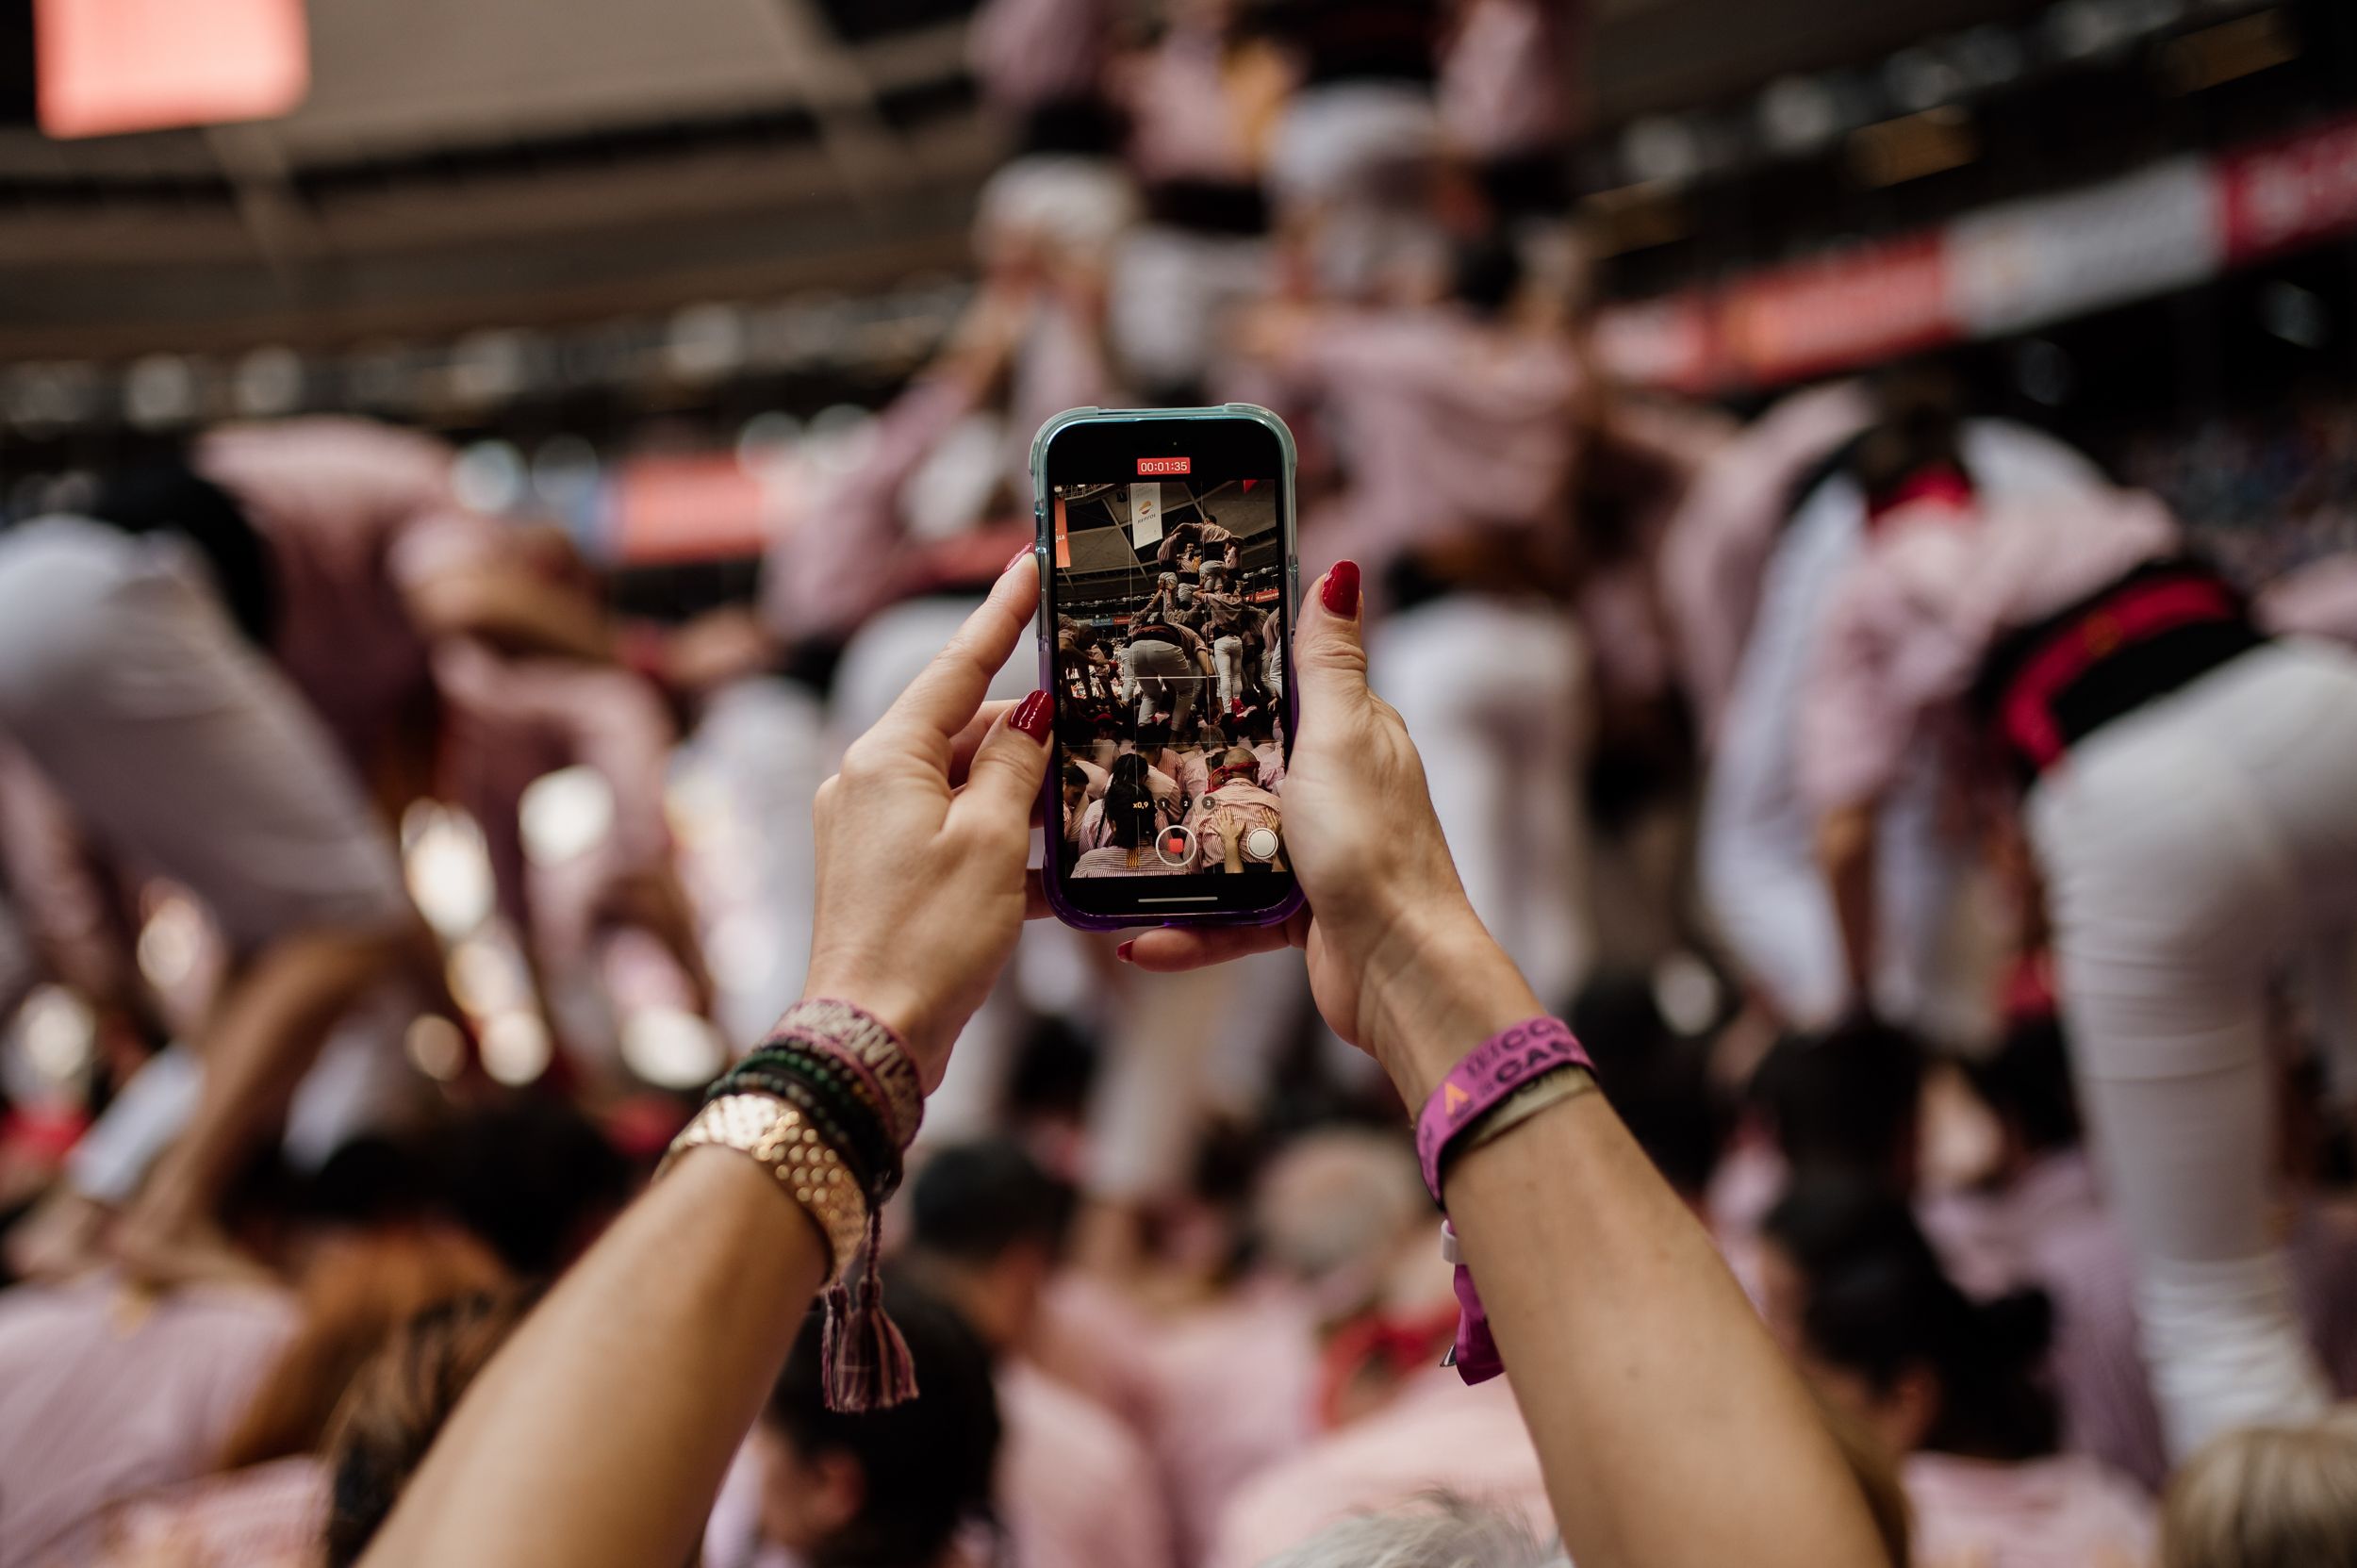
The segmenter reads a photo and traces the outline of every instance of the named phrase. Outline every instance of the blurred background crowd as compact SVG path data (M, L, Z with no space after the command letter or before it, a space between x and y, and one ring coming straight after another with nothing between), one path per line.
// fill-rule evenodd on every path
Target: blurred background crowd
M1373 684L1408 719L1475 911L1595 1055L1600 1081L1841 1424L1898 1543L1942 1568L2157 1563L2166 1494L2172 1563L2327 1563L2250 1545L2250 1503L2357 1529L2357 1429L2347 1417L2201 1444L2158 1401L2131 1247L2084 1131L2036 874L2004 822L1927 797L1871 995L1853 994L1800 803L1792 664L1822 614L1790 561L1813 510L1862 515L1843 454L1895 407L1942 406L1981 475L2052 495L2148 489L2284 629L2357 636L2357 10L2319 0L27 0L0 12L0 1566L351 1562L470 1376L651 1167L708 1081L801 993L817 786L1033 533L1030 437L1063 407L1262 403L1299 437L1302 579L1346 556L1365 569ZM1361 1508L1498 1506L1553 1533L1513 1397L1440 1368L1458 1308L1390 1086L1318 1022L1292 954L1172 977L1119 966L1112 940L1037 924L961 1043L887 1232L923 1397L859 1418L823 1410L814 1356L790 1365L713 1515L710 1568L1249 1568ZM2316 1364L2357 1395L2357 1158L2327 1036L2349 997L2287 982L2272 994L2273 1229ZM1030 689L1028 647L992 695Z

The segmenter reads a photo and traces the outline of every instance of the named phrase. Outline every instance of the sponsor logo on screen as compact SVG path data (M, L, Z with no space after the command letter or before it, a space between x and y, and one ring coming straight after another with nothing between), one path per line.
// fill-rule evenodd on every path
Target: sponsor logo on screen
M1185 456L1164 457L1142 457L1137 458L1136 471L1139 476L1182 475L1191 474L1191 458Z

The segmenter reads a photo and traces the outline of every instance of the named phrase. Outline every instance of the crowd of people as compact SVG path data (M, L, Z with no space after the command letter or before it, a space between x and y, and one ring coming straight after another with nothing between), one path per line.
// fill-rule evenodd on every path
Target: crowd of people
M980 195L969 311L763 564L757 598L680 623L627 622L561 533L470 509L434 437L327 416L207 431L169 460L64 477L0 538L0 1568L566 1562L568 1568L1429 1568L1687 1562L2288 1568L2357 1560L2357 1201L2349 1114L2357 1084L2357 569L2337 553L2347 431L2319 419L2102 468L2040 430L1978 415L1934 365L1827 381L1736 412L1611 384L1590 355L1562 189L1574 8L1529 0L1170 0L1149 25L1096 0L990 0L971 26L976 75L1015 150ZM1276 408L1298 436L1302 602L1291 624L1270 487L1171 486L1161 536L1063 581L1040 695L1030 433L1061 408L1233 401ZM1039 921L1026 864L1084 877L1289 871L1310 899L1290 927L1085 934ZM1553 1014L1585 1048L1426 1160L1401 1124L1470 1091L1459 1060ZM658 1015L721 1048L668 1084L627 1047ZM602 802L565 833L534 801L562 774ZM454 913L446 861L463 849L485 907ZM2212 563L2218 508L2257 546Z
M1249 505L1251 527L1233 532L1195 498L1150 547L1121 540L1114 549L1140 558L1105 582L1065 571L1061 595L1088 597L1059 615L1056 670L1063 812L1060 851L1075 878L1283 870L1281 796L1284 776L1281 542L1271 486L1263 486ZM1269 587L1247 595L1243 585L1257 578Z

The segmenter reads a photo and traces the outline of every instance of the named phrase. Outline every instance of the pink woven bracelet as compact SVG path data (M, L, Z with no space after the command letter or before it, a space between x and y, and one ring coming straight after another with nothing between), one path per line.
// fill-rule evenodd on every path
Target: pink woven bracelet
M1418 1116L1415 1131L1416 1148L1426 1185L1437 1202L1442 1203L1442 1168L1450 1148L1459 1137L1506 1098L1551 1072L1569 1066L1593 1069L1588 1056L1567 1025L1554 1017L1539 1017L1516 1024L1483 1042L1456 1065L1430 1095Z
M1549 1016L1518 1023L1483 1042L1451 1069L1425 1104L1416 1123L1416 1146L1424 1179L1436 1202L1442 1200L1442 1167L1453 1146L1507 1099L1546 1076L1571 1066L1593 1070L1588 1056L1567 1025ZM1492 1379L1505 1371L1471 1272L1459 1257L1455 1233L1443 1221L1443 1253L1455 1268L1453 1288L1459 1303L1459 1326L1445 1363L1454 1367L1468 1385Z

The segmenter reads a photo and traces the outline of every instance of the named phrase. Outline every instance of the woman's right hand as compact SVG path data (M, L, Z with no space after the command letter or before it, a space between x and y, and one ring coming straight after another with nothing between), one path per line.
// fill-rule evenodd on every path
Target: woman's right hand
M1345 561L1320 580L1303 607L1291 669L1300 687L1300 718L1283 785L1284 847L1307 896L1309 910L1281 928L1156 928L1122 945L1122 957L1144 969L1176 972L1291 944L1304 949L1318 1009L1339 1035L1376 1056L1411 1106L1421 1101L1463 1054L1495 1032L1546 1011L1471 910L1432 809L1420 759L1399 715L1369 689L1360 634L1359 569Z

